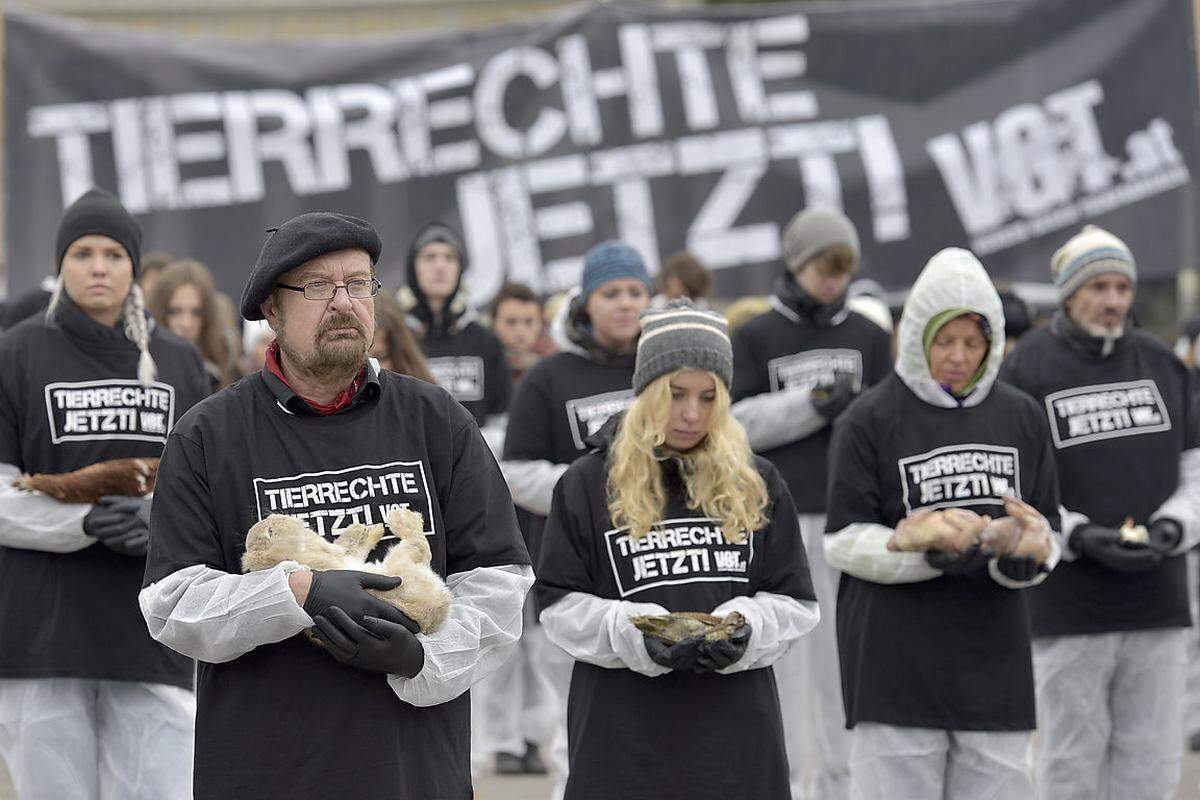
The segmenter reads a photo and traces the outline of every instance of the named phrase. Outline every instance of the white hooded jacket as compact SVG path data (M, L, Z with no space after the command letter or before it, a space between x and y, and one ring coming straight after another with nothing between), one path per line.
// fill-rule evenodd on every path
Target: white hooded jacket
M985 269L971 252L959 248L947 248L936 254L927 264L913 285L904 307L898 330L896 374L921 401L937 407L952 408L976 406L985 400L996 381L1004 351L1004 318L1000 299ZM982 315L990 329L990 347L984 361L984 371L970 393L960 399L947 392L931 375L923 340L924 330L934 317L953 308ZM879 583L907 583L933 579L941 575L941 571L929 565L923 552L891 552L886 547L894 529L875 523L854 523L824 539L826 558L832 566L856 577ZM997 570L998 558L989 563L989 572L998 583L1015 589L1039 584L1059 560L1061 549L1056 535L1046 570L1029 582L1012 581Z

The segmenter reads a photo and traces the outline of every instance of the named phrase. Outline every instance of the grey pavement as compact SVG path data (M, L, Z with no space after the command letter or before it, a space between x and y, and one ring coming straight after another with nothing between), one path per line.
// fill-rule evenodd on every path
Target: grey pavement
M551 780L543 778L486 775L475 780L475 800L549 800L551 789ZM1183 776L1176 800L1200 800L1200 754L1187 754L1184 759ZM19 800L15 795L2 761L0 761L0 800Z

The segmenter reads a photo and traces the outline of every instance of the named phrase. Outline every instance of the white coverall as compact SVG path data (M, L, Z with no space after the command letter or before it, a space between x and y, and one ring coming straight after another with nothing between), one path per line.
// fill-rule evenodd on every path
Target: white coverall
M69 678L34 678L30 679L0 679L0 753L20 800L184 800L192 796L191 774L195 700L191 691L163 684ZM17 491L10 484L21 471L11 464L0 464L0 546L63 553L75 552L98 543L82 531L82 520L93 507L88 504L62 503L46 495Z

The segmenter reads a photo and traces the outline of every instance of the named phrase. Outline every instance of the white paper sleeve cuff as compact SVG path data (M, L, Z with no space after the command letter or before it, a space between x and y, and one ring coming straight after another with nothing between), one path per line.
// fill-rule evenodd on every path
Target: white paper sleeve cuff
M500 467L516 505L532 513L542 516L549 516L555 486L569 466L565 464L556 464L546 460L533 461L501 461Z
M758 592L752 596L737 596L723 603L710 612L715 616L723 617L734 611L740 612L751 626L751 634L746 651L739 660L717 672L727 674L771 666L784 655L794 642L815 628L820 620L820 612L816 601L803 601L790 596L766 592Z
M874 523L852 523L836 533L824 536L824 549L827 562L833 567L862 580L885 584L913 583L938 578L943 573L927 563L924 552L894 552L887 549L887 543L893 533L893 529Z
M270 569L242 574L231 574L202 565L194 565L175 572L141 590L138 600L150 634L155 640L188 657L211 663L229 662L261 645L285 640L313 625L312 619L298 604L288 584L288 574L304 567L289 560Z
M394 675L387 676L388 683L399 699L415 706L432 706L455 699L476 683L499 668L514 652L522 631L522 613L526 595L534 581L533 571L528 565L506 565L494 567L484 567L448 576L445 583L453 595L449 615L439 630L432 634L417 634L426 652L423 669L411 678Z
M634 626L629 618L640 615L659 615L668 613L662 605L611 600L580 592L571 592L542 611L539 618L549 640L575 659L606 668L626 668L650 677L666 674L670 669L654 662L646 650L643 633Z

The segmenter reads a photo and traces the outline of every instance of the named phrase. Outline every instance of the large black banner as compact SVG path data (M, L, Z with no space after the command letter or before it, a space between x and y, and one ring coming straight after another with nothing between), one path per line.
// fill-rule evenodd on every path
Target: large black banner
M463 228L470 251L472 297L484 302L506 277L553 291L576 282L585 249L604 238L620 237L636 245L654 266L676 249L690 248L717 271L717 291L725 296L768 290L778 270L780 230L795 211L811 203L843 207L861 228L867 274L894 288L907 285L934 252L947 244L971 247L998 278L1045 281L1050 252L1086 220L1106 225L1131 244L1143 275L1165 275L1196 264L1197 103L1190 4L1181 0L987 0L907 5L771 5L668 11L644 6L590 5L522 25L428 38L246 42L180 39L21 13L7 16L7 260L12 293L33 285L52 269L52 238L62 206L94 183L116 191L145 228L146 247L196 257L213 268L223 289L236 295L269 227L301 211L332 208L371 219L386 241L381 276L394 287L401 279L408 235L423 221L441 218Z

